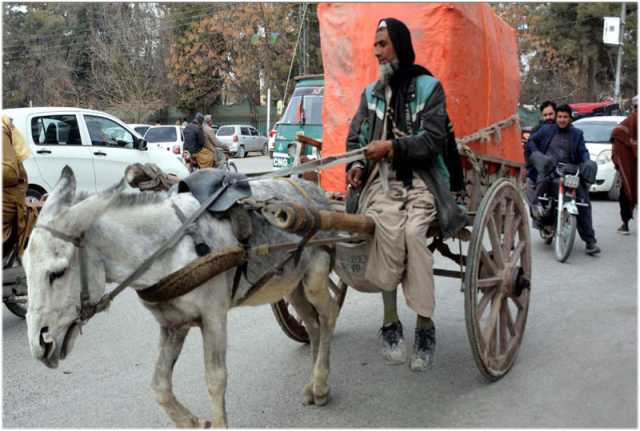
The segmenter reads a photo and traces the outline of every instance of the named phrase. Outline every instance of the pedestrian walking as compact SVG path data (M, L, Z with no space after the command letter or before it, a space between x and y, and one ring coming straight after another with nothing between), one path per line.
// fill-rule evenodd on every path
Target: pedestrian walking
M637 95L632 100L633 108L633 112L621 123L612 131L610 140L612 144L612 160L621 180L621 189L619 195L620 215L622 220L622 224L617 231L624 235L629 235L629 222L633 217L633 212L637 204Z

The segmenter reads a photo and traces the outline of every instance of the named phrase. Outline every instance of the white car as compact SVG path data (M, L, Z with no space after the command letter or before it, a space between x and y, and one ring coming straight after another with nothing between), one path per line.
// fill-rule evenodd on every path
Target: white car
M226 148L233 157L243 158L250 152L260 152L264 155L268 155L268 147L267 138L260 135L258 131L253 127L248 125L224 125L219 128L216 133L216 137Z
M21 132L32 151L32 156L23 162L29 178L28 198L37 199L50 192L57 182L65 165L69 165L75 173L78 189L92 193L108 188L121 180L127 166L134 163L155 163L166 173L181 178L187 176L189 172L185 164L166 152L148 151L144 139L120 120L104 112L70 107L34 107L28 108L7 109L2 112L12 119L15 127Z
M153 125L145 124L127 124L127 126L137 132L140 136L144 136L146 132Z
M145 133L144 138L150 150L156 150L167 151L179 157L182 157L184 138L182 126L170 125L151 126Z
M612 160L612 146L609 140L613 129L626 118L623 116L596 116L584 118L577 120L572 123L575 127L583 131L586 146L590 154L591 160L595 161L598 165L598 169L595 183L590 187L590 192L606 192L610 200L617 200L620 192L620 182L619 175L615 169Z

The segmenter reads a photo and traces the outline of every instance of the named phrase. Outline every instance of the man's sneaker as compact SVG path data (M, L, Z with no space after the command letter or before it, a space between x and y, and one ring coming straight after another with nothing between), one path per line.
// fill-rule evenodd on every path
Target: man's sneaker
M617 230L617 232L623 235L629 235L630 233L628 225L628 223L623 223Z
M416 328L413 352L410 364L411 371L424 371L433 364L436 344L435 333L435 326L428 329L420 328Z
M597 254L601 252L601 250L598 245L594 242L587 242L585 252L589 255L593 255Z
M383 342L382 354L388 364L395 365L406 363L406 350L403 338L402 325L400 321L396 321L389 324L385 324L380 330L380 334L382 338Z

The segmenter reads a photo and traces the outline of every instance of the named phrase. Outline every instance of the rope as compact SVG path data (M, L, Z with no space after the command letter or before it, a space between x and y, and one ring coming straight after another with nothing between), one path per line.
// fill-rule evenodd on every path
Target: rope
M488 142L492 134L496 134L496 140L499 144L502 138L501 133L501 129L507 128L515 124L519 124L519 118L517 113L506 119L498 121L485 128L480 129L474 133L463 137L464 138L455 138L458 145L459 151L464 152L464 146L471 142L480 140L484 143Z
M287 182L295 188L296 188L299 193L309 202L311 202L311 199L308 194L302 187L302 186L290 178L288 177L283 177L285 178L278 178Z

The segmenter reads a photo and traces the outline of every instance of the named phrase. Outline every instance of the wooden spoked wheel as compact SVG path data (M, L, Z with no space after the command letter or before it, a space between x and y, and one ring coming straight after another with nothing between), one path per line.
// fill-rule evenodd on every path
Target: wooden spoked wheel
M272 304L272 310L279 325L283 331L289 338L302 343L309 343L309 337L301 318L297 315L293 306L287 300L284 299ZM333 296L337 301L339 309L341 309L346 297L347 289L347 285L333 274L329 278L329 287ZM332 278L337 278L337 282Z
M491 186L481 202L474 221L472 236L469 246L465 276L465 307L467 331L475 362L483 375L490 380L497 380L504 376L513 366L523 338L529 308L531 271L531 243L527 208L517 188L506 179L500 179Z

